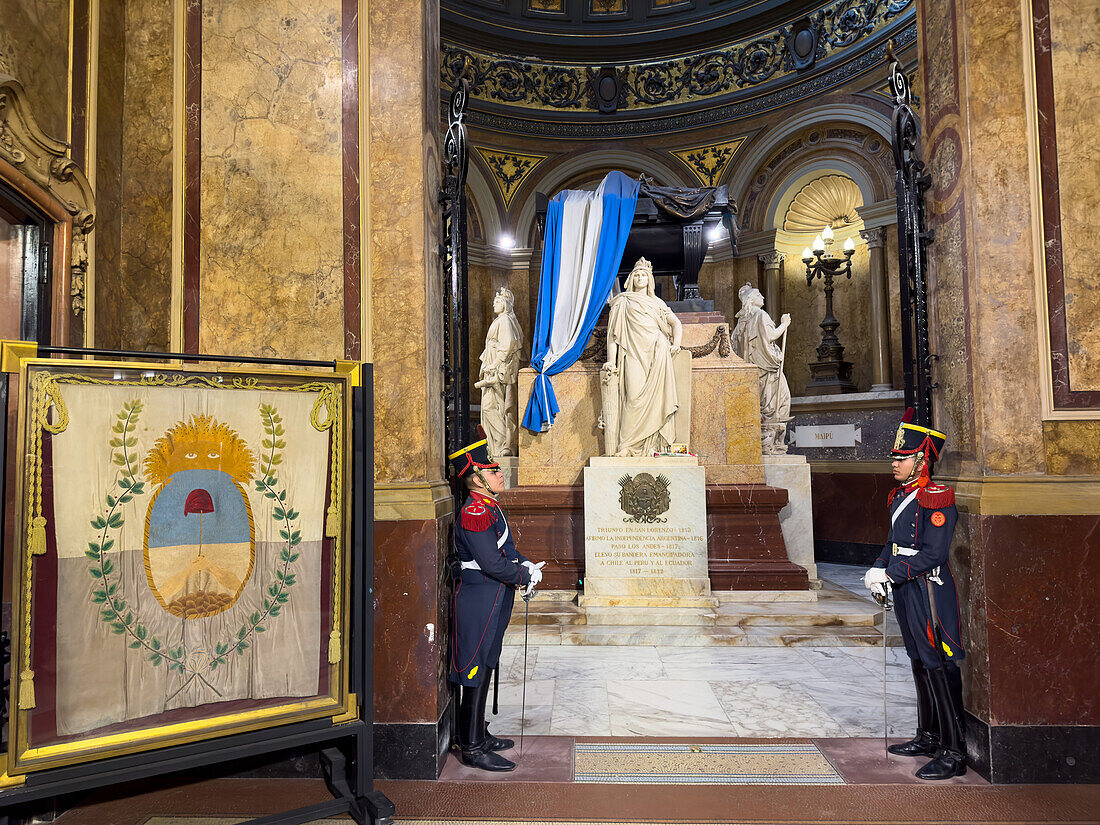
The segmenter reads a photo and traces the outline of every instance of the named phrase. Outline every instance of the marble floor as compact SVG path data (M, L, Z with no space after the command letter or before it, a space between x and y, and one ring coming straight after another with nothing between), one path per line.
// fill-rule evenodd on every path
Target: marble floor
M915 727L915 698L908 661L901 647L830 646L591 646L529 643L526 666L526 699L522 730L526 735L615 736L840 737L908 736ZM522 645L506 645L502 651L499 715L488 714L494 734L519 734L524 667ZM860 580L864 568L821 564L820 575L865 598Z

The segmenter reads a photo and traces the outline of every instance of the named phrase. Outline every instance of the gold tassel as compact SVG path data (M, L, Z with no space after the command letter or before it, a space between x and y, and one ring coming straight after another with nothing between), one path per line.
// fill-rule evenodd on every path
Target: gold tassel
M331 538L339 537L339 510L335 504L331 504L327 511L326 518L326 531L325 535Z
M329 643L328 660L330 664L336 664L340 662L342 657L342 650L341 635L340 631L334 629L330 634Z
M29 710L36 708L36 700L34 686L34 672L28 669L21 671L20 677L19 696L18 707L22 710Z
M29 547L31 554L38 555L44 555L47 551L45 525L46 527L46 518L40 515L34 518L31 525L29 539Z

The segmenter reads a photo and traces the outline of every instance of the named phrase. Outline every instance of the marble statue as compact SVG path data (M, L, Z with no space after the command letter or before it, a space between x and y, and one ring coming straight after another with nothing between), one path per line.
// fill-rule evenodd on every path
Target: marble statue
M515 444L517 431L516 408L516 390L521 344L521 331L513 309L515 295L506 287L502 287L493 298L493 310L496 316L486 334L484 349L480 357L481 364L479 380L473 385L481 390L481 423L487 437L489 454L494 458L516 454Z
M780 455L787 452L785 437L786 426L790 418L791 395L788 383L783 373L785 349L775 342L784 335L790 323L790 314L783 314L778 326L763 309L764 299L760 291L747 283L737 292L742 305L736 316L736 323L731 338L732 347L741 358L756 365L759 370L762 437L762 450L765 455Z
M676 381L673 369L673 355L680 350L682 331L681 323L663 300L656 298L651 263L644 258L639 258L626 281L626 290L611 299L607 336L607 360L601 371L604 442L605 456L650 456L655 451L664 451L676 438L675 416L678 408Z

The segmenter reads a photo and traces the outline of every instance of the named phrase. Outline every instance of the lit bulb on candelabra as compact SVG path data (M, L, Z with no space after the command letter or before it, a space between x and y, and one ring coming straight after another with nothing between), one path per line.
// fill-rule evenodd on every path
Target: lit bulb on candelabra
M821 235L817 235L814 240L812 248L814 252L824 252L825 248L825 244Z
M812 250L808 247L803 249L802 257L803 261L808 263L813 260L813 254Z
M834 235L833 231L832 226L827 224L824 228L822 234L823 241L827 245L832 243L834 239Z
M853 238L849 237L845 242L843 248L846 254L854 252L855 244Z

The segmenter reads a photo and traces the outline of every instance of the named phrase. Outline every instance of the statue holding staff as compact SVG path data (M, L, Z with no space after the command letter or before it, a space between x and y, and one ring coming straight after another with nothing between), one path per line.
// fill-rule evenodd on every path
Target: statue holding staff
M741 358L756 365L759 369L762 434L762 450L765 455L778 455L786 453L785 435L786 425L790 418L791 394L783 370L785 351L785 335L791 320L789 314L783 314L778 327L763 308L764 298L759 290L747 283L737 292L742 305L736 316L737 321L731 336L732 347ZM775 344L782 336L783 346Z

